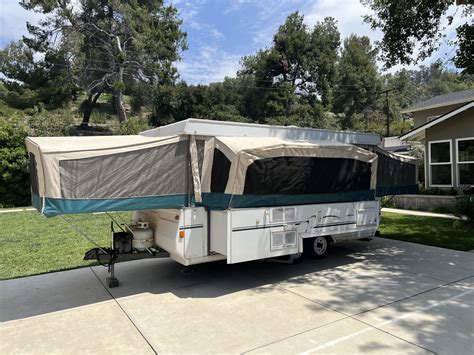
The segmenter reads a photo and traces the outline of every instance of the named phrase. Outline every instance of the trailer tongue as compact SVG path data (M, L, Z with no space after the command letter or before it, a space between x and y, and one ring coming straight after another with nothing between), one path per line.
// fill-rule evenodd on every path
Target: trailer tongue
M113 274L115 261L168 256L184 265L190 265L224 259L229 263L302 254L303 244L317 256L323 256L331 243L347 239L372 238L379 224L380 195L416 192L416 165L410 160L386 153L375 147L379 141L376 135L321 130L219 122L192 119L145 132L138 136L86 137L49 137L27 138L26 143L29 152L33 205L47 217L76 213L120 211L135 211L132 223L120 223L111 215L117 231L112 233L111 248L94 248L84 257L108 264L112 275L108 282L111 287L119 285Z

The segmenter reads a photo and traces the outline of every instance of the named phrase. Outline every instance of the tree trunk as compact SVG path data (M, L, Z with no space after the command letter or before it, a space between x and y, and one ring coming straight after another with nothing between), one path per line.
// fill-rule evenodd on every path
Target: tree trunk
M127 120L125 108L123 104L123 98L122 89L124 67L120 66L118 74L118 78L119 84L114 91L114 102L117 113L118 114L120 123L124 123Z
M83 128L87 128L89 123L89 120L96 103L102 92L102 90L100 90L100 91L96 93L94 97L92 97L92 93L90 94L88 98L88 102L85 108L84 109L83 116L83 120L81 124L82 129Z
M126 120L126 113L125 108L123 104L123 96L121 90L116 90L114 97L115 106L117 113L118 114L120 123L124 123Z
M389 91L386 91L386 109L385 107L386 115L386 137L389 137L390 135L390 110L389 106L388 95Z

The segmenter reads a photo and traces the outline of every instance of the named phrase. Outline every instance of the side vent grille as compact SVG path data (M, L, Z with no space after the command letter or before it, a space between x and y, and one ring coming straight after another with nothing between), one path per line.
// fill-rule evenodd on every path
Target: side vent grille
M284 232L272 232L271 238L271 250L284 248Z
M285 232L285 246L295 246L296 244L296 233L295 231L291 231L289 232Z
M284 208L275 208L271 210L271 221L274 222L282 222L285 220L284 217Z
M276 231L271 233L271 250L277 250L287 248L295 247L296 245L296 231Z
M275 223L276 222L291 222L296 220L296 208L294 207L283 207L279 208L275 208L271 209L271 222Z

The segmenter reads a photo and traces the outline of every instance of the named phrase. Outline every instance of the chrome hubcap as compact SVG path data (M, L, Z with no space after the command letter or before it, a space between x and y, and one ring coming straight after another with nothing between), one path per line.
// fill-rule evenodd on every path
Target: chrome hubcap
M313 245L315 253L318 255L322 255L326 252L327 248L327 240L323 237L317 237L314 242L314 245Z

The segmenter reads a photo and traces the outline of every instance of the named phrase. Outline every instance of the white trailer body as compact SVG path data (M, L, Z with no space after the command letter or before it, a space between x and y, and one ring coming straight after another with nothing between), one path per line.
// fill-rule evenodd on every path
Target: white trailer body
M169 252L172 259L184 265L190 265L219 260L226 260L228 264L303 253L303 239L321 236L328 237L331 244L346 240L355 240L372 238L376 232L380 222L380 200L375 201L275 207L229 209L207 212L204 207L160 210L138 211L134 213L134 220L147 221L154 232L155 245Z

